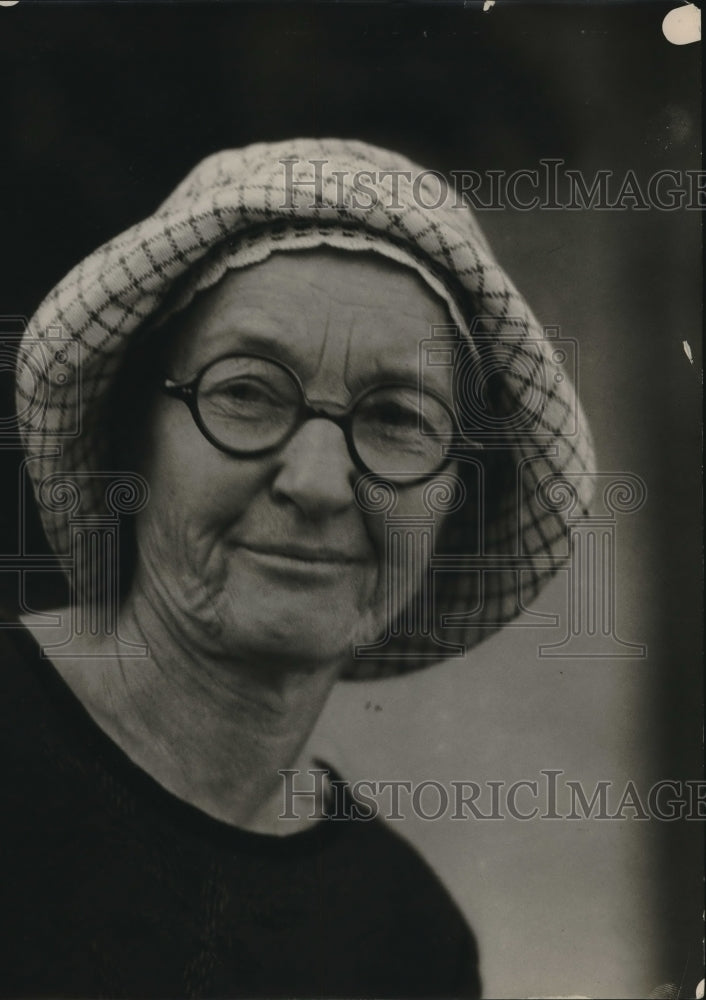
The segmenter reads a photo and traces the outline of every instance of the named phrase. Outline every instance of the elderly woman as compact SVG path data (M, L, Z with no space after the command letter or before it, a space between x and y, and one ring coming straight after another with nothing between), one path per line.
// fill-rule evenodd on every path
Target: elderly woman
M298 140L222 152L200 163L154 215L96 251L51 292L30 322L18 360L17 397L31 477L49 541L71 577L75 608L57 609L58 621L76 626L62 646L44 620L24 614L24 626L3 633L4 761L9 761L2 985L4 995L96 997L365 996L477 996L481 990L473 938L451 898L416 852L380 820L365 823L349 797L331 813L331 786L295 821L282 819L282 770L315 767L307 741L336 680L402 672L466 650L521 609L560 561L566 545L564 516L543 499L541 482L578 472L577 499L585 506L591 450L573 392L523 300L498 267L467 208L438 200L439 178L431 175L401 190L400 178L419 169L397 156L358 142ZM122 533L117 627L78 627L89 603L117 604L99 559L71 547L77 506L57 501L56 486L75 483L83 522L100 527L107 476L129 470L143 478L146 500ZM432 558L445 553L462 559L456 572L433 573ZM395 519L406 526L406 558L388 529ZM65 347L47 349L57 329Z

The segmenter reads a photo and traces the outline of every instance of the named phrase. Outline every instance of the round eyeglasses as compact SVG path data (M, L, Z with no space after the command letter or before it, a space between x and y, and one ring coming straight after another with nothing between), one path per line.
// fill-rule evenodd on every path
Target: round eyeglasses
M249 354L234 354L212 360L187 382L180 383L167 379L161 384L164 392L186 403L198 428L209 442L222 451L235 456L256 458L284 445L307 419L329 419L342 429L352 459L362 471L376 474L388 480L409 483L436 475L451 461L444 446L457 429L457 423L447 403L435 393L402 383L378 384L363 391L345 408L330 403L331 409L314 406L307 400L300 378L288 366L272 358Z

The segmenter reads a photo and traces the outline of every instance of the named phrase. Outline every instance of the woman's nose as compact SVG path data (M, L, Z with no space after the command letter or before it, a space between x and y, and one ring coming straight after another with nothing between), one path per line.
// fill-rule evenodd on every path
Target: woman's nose
M273 483L273 490L277 496L285 497L294 503L305 515L319 518L342 510L354 503L354 486L358 472L349 452L343 430L331 421L323 419L309 419L297 431L281 450L279 467Z

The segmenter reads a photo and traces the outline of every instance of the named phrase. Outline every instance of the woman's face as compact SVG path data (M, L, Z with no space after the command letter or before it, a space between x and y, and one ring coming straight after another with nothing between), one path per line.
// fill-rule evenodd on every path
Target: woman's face
M384 630L386 615L385 516L365 514L356 503L354 487L361 474L350 457L342 429L326 418L307 420L279 449L260 457L232 457L206 441L182 401L160 395L153 409L145 472L151 491L150 503L137 522L138 561L137 584L151 601L161 602L183 627L198 627L221 652L324 663L350 655L352 644L374 640ZM404 380L416 385L419 341L429 336L431 325L451 322L446 307L414 272L374 255L323 250L275 254L263 263L227 275L218 285L201 294L177 321L173 353L164 376L185 382L212 360L233 352L258 353L284 362L299 375L309 400L344 407L364 389L381 382ZM420 485L400 486L395 516L423 513ZM448 367L425 371L425 382L451 401L451 379ZM419 582L421 566L415 579L402 585L408 595Z

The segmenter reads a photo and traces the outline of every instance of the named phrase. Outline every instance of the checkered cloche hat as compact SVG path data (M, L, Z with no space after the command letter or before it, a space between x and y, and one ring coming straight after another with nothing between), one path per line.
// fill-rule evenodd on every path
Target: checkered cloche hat
M395 154L359 141L298 139L219 152L200 162L153 215L106 243L74 268L46 297L29 323L18 354L16 397L29 471L37 497L48 477L82 475L82 513L103 506L104 484L85 473L97 473L105 432L98 415L134 334L146 334L230 268L248 266L276 252L320 246L380 253L416 270L448 303L455 328L432 332L420 352L420 363L452 364L459 424L484 450L458 451L461 495L437 540L425 586L432 613L394 622L389 636L352 656L347 677L383 677L424 666L469 649L521 612L567 557L567 503L552 504L548 484L572 481L573 515L587 512L592 492L593 451L588 426L566 370L567 346L543 330L492 254L472 212L444 187L443 178ZM40 503L43 526L54 552L67 555L70 543L70 512ZM72 350L47 350L48 338L58 335ZM398 530L393 511L388 514L390 531Z

